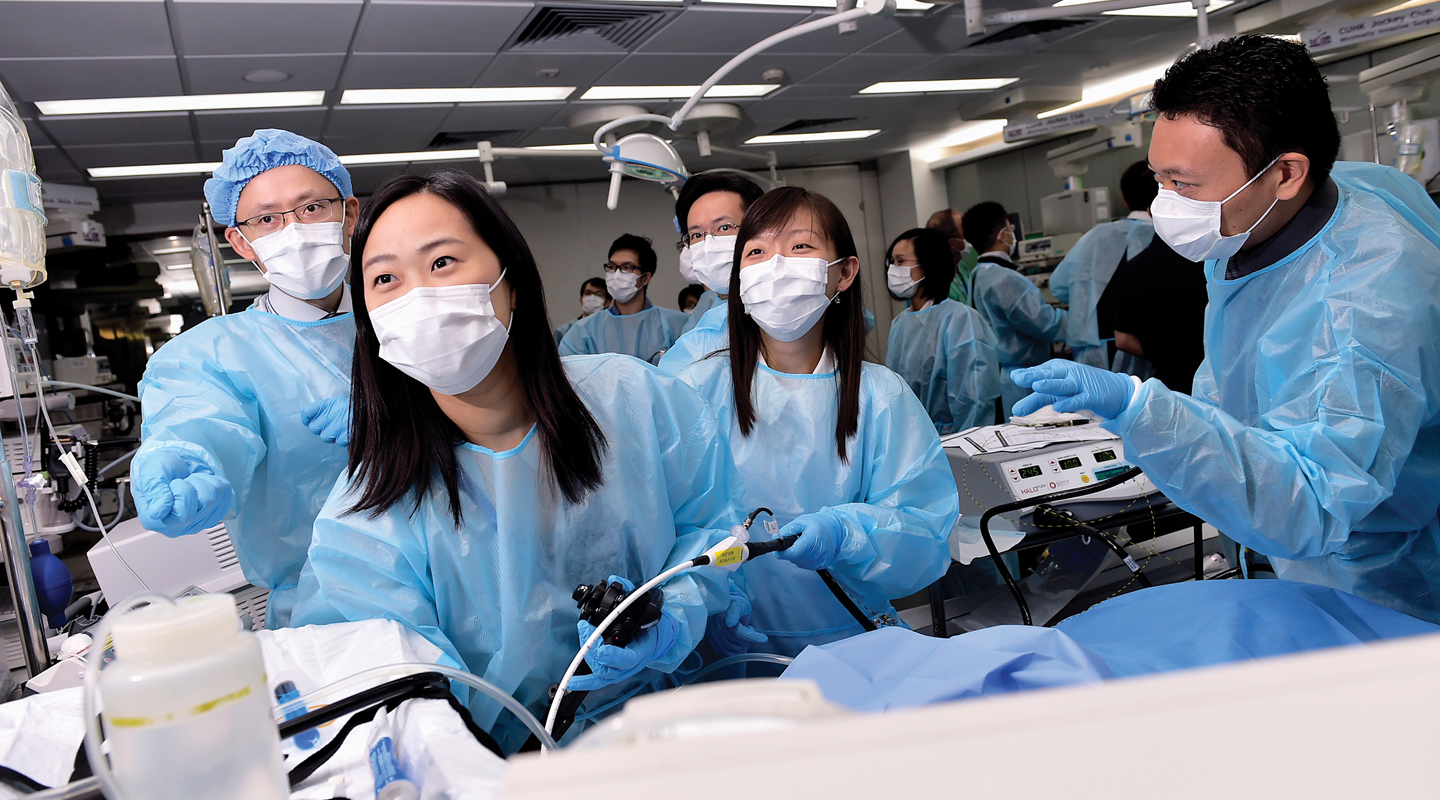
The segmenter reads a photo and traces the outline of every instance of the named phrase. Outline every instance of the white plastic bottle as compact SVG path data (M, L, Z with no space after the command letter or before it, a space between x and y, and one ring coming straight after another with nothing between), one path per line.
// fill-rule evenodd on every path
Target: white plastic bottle
M254 635L239 630L234 598L227 594L208 594L144 608L118 618L111 630L116 660L99 674L102 714L114 778L129 800L283 800L289 796L277 726L272 716L260 646Z
M40 181L36 175L31 146L26 129L4 89L0 86L0 282L7 286L17 281L26 286L37 284L45 273L46 238L45 233L46 218L43 212Z

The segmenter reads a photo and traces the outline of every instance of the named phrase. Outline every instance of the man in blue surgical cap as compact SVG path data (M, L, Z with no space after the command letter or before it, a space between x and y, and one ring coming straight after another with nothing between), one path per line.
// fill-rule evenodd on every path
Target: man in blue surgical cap
M213 215L236 252L257 264L272 288L244 312L210 319L163 345L150 360L140 387L144 419L141 448L131 468L138 515L146 527L169 536L191 535L225 521L246 579L270 590L266 625L273 628L288 625L295 587L319 509L346 463L350 370L355 332L347 277L351 236L359 210L347 171L328 147L286 131L261 129L224 152L222 163L204 188Z
M1052 402L1057 410L1092 409L1123 437L1127 455L1173 500L1242 544L1270 557L1280 577L1334 587L1429 621L1440 622L1440 231L1440 211L1417 181L1394 169L1373 164L1335 163L1340 138L1324 79L1305 46L1256 34L1229 39L1179 60L1155 86L1152 102L1158 114L1148 157L1162 188L1151 207L1156 234L1180 255L1205 264L1209 298L1204 334L1205 358L1194 379L1193 399L1163 385L1068 362L1053 362L1014 373L1015 380L1037 392L1015 407L1020 415Z

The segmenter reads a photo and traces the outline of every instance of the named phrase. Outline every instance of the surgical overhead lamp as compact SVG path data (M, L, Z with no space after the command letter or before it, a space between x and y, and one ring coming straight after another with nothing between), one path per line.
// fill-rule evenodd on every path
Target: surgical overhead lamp
M624 175L659 183L673 190L689 177L679 155L671 145L656 135L642 132L625 136L607 148L602 149L602 160L610 165L611 181L606 207L611 210L617 209L621 180Z

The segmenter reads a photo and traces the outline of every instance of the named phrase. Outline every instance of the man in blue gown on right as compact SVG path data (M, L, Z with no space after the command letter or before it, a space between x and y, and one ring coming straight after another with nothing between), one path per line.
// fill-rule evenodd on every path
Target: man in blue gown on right
M1013 373L1015 381L1036 391L1014 408L1021 415L1053 403L1057 411L1093 410L1123 439L1127 455L1172 500L1246 546L1271 557L1280 577L1333 587L1432 622L1440 622L1440 234L1440 211L1416 180L1390 167L1335 161L1340 139L1324 77L1304 46L1267 35L1234 37L1180 59L1154 87L1152 103L1158 114L1148 157L1162 188L1151 209L1157 234L1179 254L1205 264L1209 301L1205 324L1205 359L1195 377L1192 397L1171 391L1157 380L1144 381L1072 362L1052 362Z

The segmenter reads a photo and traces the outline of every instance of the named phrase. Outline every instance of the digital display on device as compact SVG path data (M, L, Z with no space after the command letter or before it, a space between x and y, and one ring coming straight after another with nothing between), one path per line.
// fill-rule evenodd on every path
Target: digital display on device
M1028 479L1041 476L1043 472L1039 466L1028 466L1026 467L1022 467L1019 471L1020 478L1024 479Z
M1115 460L1116 456L1114 450L1105 450L1094 453L1094 460L1098 463Z
M1058 464L1061 470L1069 470L1077 468L1082 465L1081 459L1078 457L1068 457L1060 460Z

